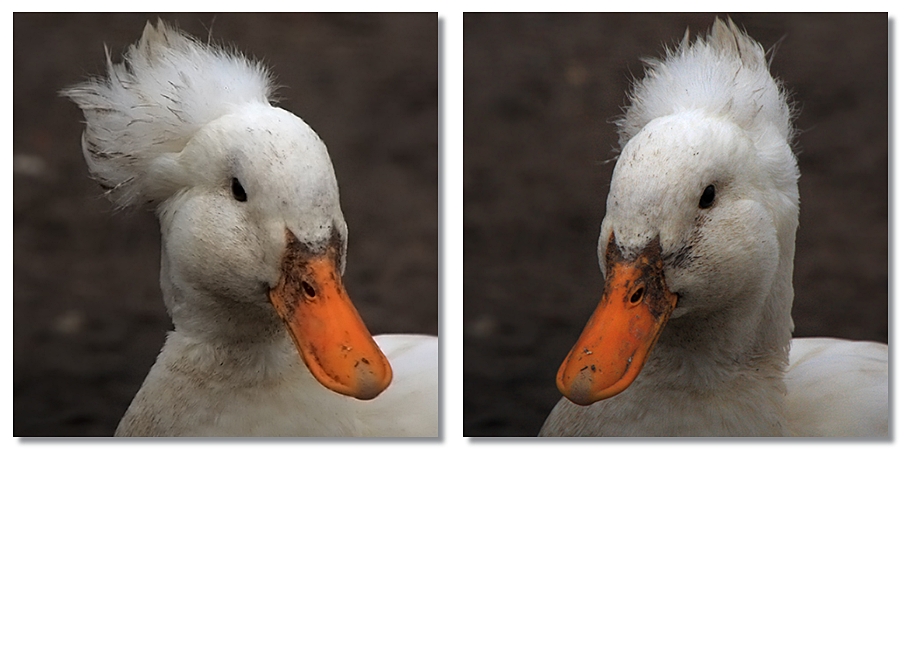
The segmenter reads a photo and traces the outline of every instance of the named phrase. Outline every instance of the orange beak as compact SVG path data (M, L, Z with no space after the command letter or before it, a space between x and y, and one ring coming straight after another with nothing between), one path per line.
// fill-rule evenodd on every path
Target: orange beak
M269 290L269 299L286 326L306 366L319 382L332 391L364 400L373 399L388 387L393 377L390 364L373 339L344 289L339 272L339 246L332 244L325 254L315 256L287 230L285 252L283 257L279 282Z
M557 374L557 385L562 394L577 405L588 405L621 393L632 383L639 373L676 305L678 297L666 288L658 238L649 244L633 261L624 260L612 236L607 251L607 268L604 292L599 304L589 320L576 344L566 358Z

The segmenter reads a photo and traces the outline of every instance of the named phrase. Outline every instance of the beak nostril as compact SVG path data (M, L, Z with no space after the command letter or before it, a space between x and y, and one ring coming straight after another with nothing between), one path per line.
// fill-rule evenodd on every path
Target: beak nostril
M642 299L644 294L644 287L638 287L631 295L629 298L630 305L635 305L639 303Z
M306 295L310 298L314 298L317 292L311 284L303 280L301 282L304 291Z

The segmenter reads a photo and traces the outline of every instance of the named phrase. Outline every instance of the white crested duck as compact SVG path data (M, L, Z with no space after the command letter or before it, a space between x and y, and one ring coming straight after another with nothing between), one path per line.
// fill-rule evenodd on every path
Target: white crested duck
M309 436L432 437L438 434L437 337L414 335L371 336L348 297L341 281L346 261L347 231L332 163L324 143L302 119L271 104L273 86L266 68L233 51L205 44L160 22L147 25L139 41L128 49L122 63L107 62L107 74L62 91L84 112L83 152L91 174L119 207L151 202L155 206L162 232L161 287L174 329L117 429L116 436Z
M798 165L790 144L793 134L792 113L784 91L770 74L763 48L729 21L717 20L706 38L686 39L662 60L649 61L645 77L634 85L629 106L619 124L621 151L613 176L598 244L598 259L605 278L603 298L556 375L563 396L546 421L540 436L760 436L888 437L889 433L888 348L885 344L821 338L791 340L792 272L799 212Z

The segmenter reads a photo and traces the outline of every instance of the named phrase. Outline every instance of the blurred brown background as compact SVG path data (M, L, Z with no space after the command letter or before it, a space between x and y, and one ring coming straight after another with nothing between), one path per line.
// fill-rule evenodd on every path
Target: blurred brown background
M202 39L231 44L270 66L280 86L281 106L302 117L325 141L335 166L350 235L346 286L371 332L438 333L438 20L436 14L240 15L210 14L14 14L14 434L20 436L109 436L156 358L170 324L159 292L159 230L153 214L143 211L113 212L98 186L89 179L80 151L81 115L74 104L56 95L60 89L103 71L105 43L116 60L139 37L146 22L159 16Z
M689 26L693 34L707 32L715 17L711 14L490 15L464 15L464 434L472 436L534 436L560 396L553 381L558 368L597 303L603 285L596 258L596 245L613 166L617 141L614 125L632 80L644 74L640 58L661 56L664 45L677 45ZM794 274L796 336L830 336L888 342L888 23L886 14L732 14L732 18L767 49L780 42L772 65L773 75L783 80L799 105L797 145L802 203Z

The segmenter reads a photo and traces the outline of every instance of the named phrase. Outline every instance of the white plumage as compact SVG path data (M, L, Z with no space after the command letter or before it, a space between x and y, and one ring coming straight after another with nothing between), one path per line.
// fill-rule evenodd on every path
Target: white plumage
M203 44L161 22L147 25L139 42L128 49L122 64L108 60L107 74L62 92L79 105L87 119L82 148L92 177L102 184L118 207L150 202L156 207L163 235L161 286L175 329L118 428L117 435L180 436L437 436L437 338L395 334L372 339L341 286L348 240L335 175L326 147L310 127L293 114L269 104L273 88L266 68L236 52Z
M159 21L157 26L147 25L141 40L128 48L123 62L113 63L106 48L107 75L67 89L64 93L80 106L87 121L82 139L84 154L92 177L108 189L118 206L126 206L149 200L165 199L175 191L167 160L180 152L203 127L239 107L249 104L270 105L273 89L270 75L264 66L237 53L205 46Z
M636 83L619 129L622 149L614 173L597 250L607 286L602 301L560 370L557 381L565 397L546 420L541 435L638 436L888 436L888 346L827 339L791 340L792 270L799 211L798 167L790 145L793 131L790 106L784 91L770 75L763 48L731 23L717 20L708 36L692 41L688 37L662 60L649 61L646 76Z

